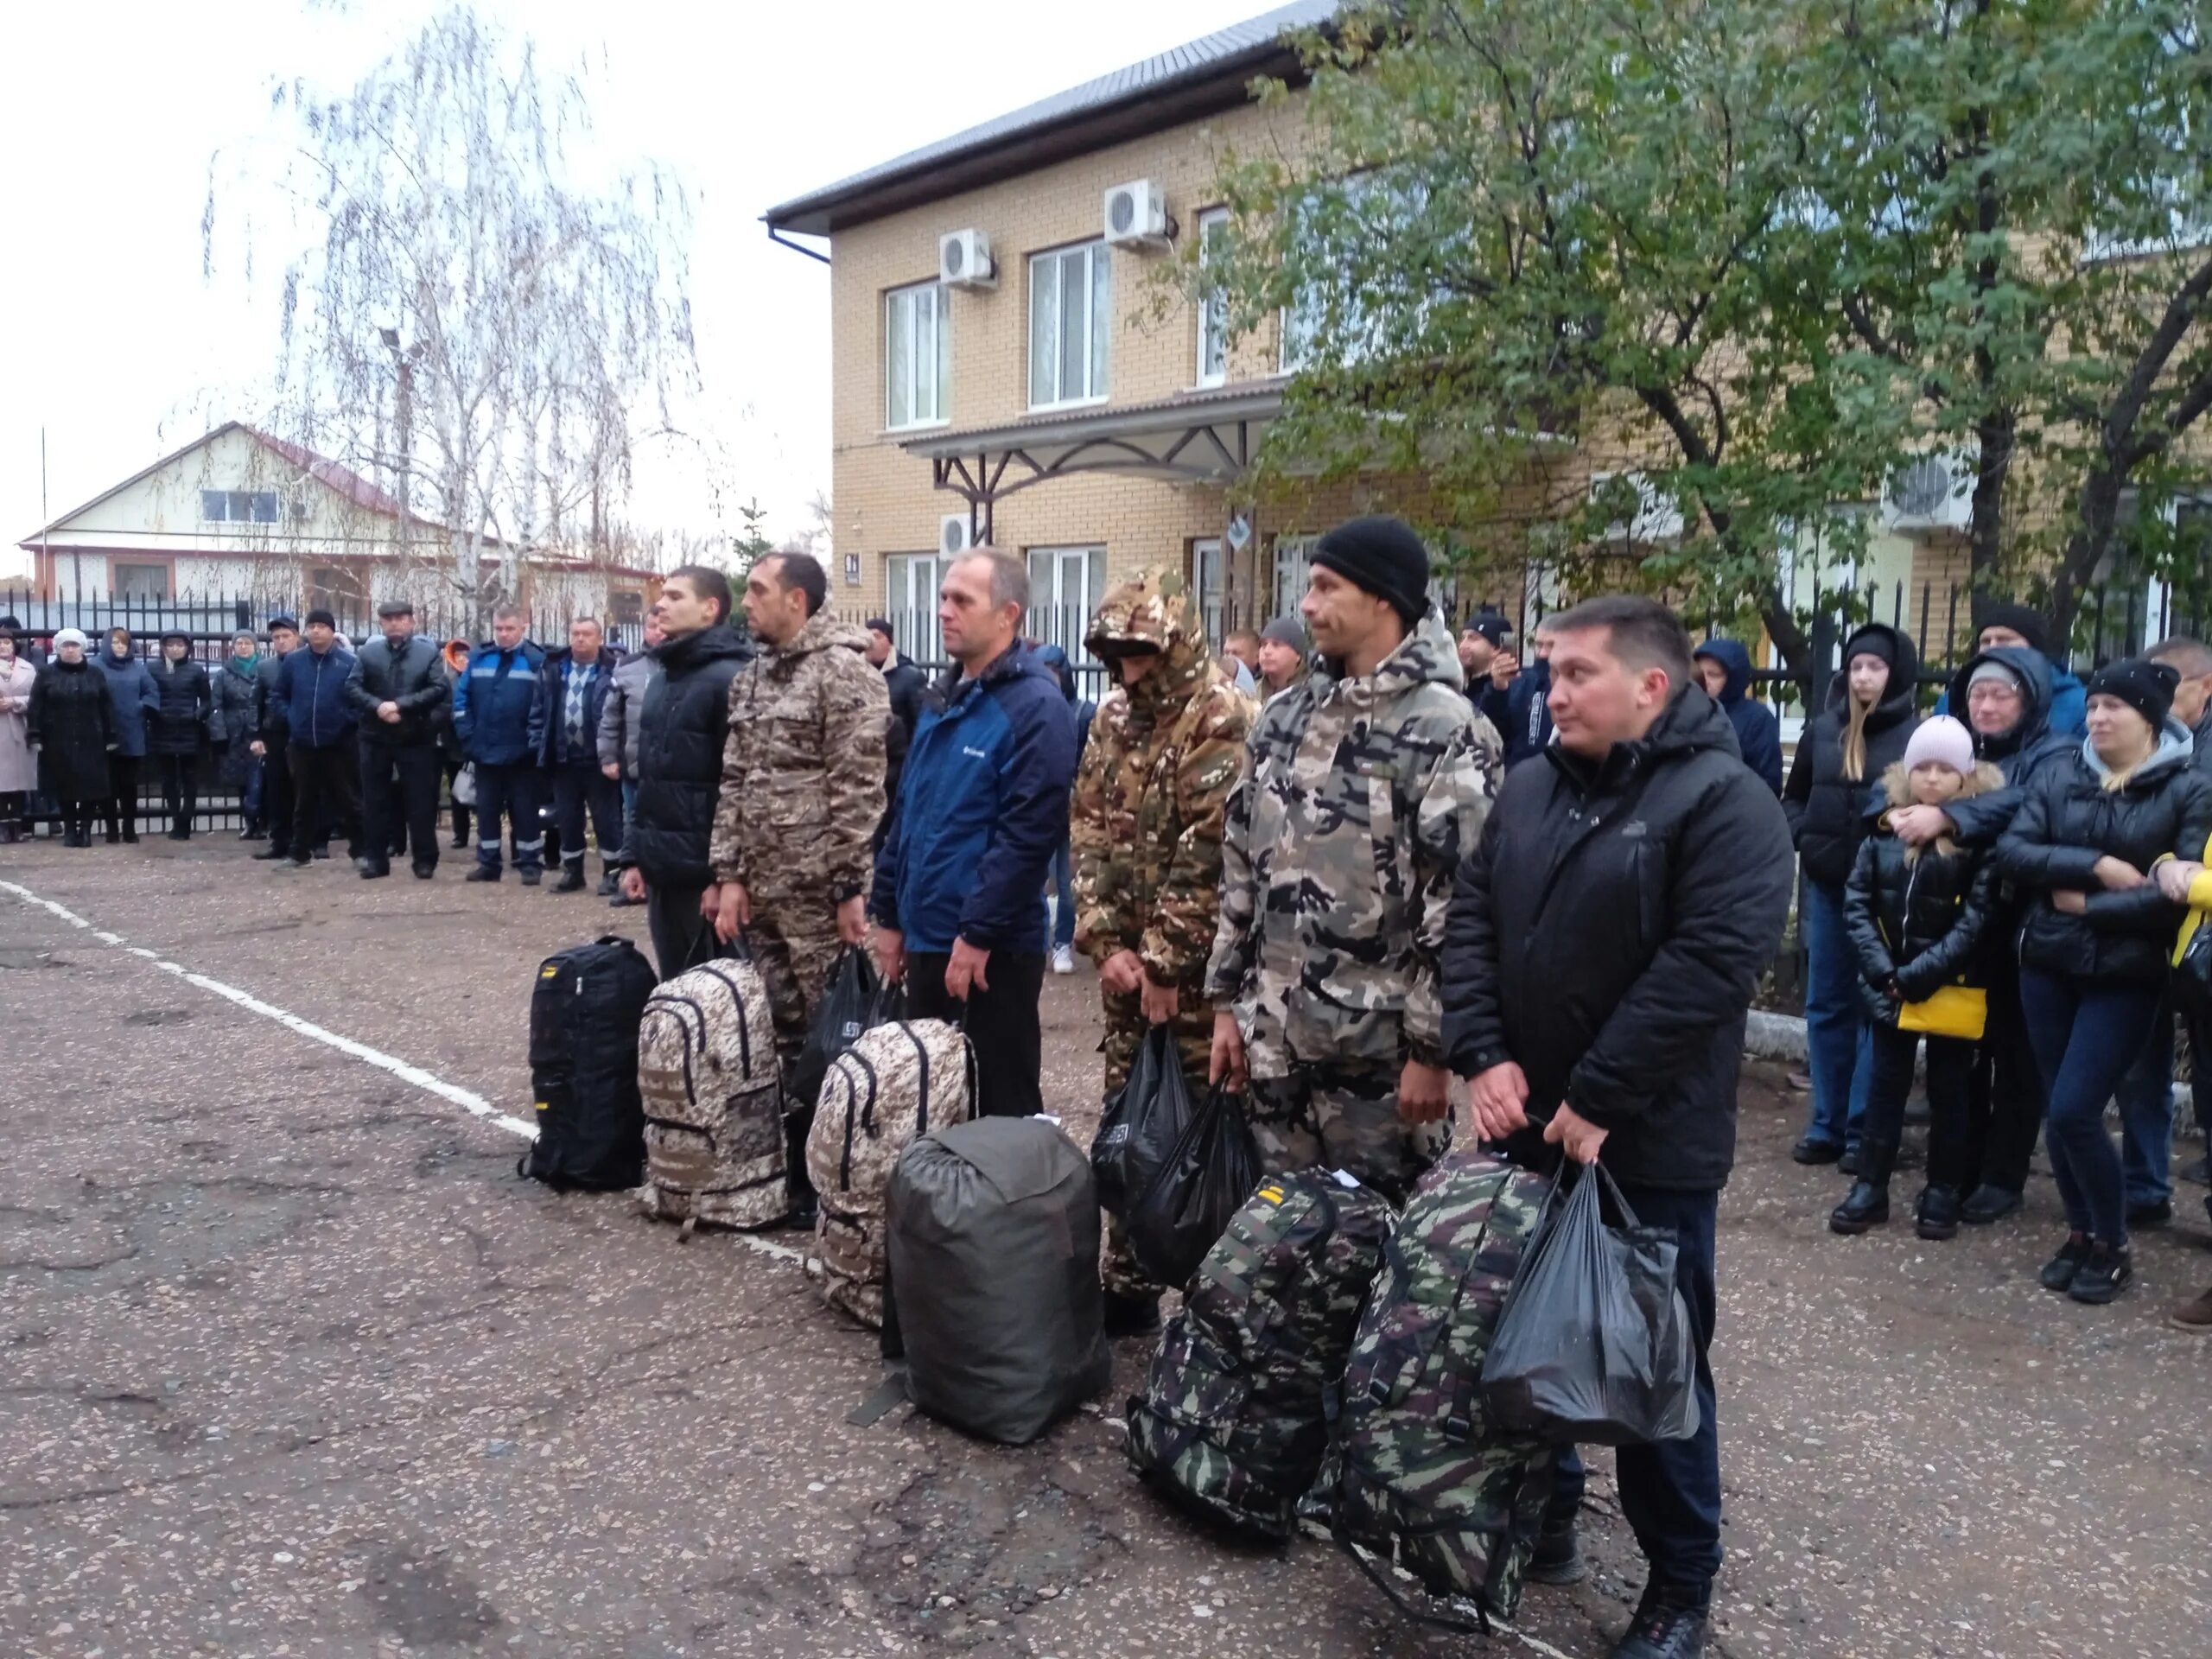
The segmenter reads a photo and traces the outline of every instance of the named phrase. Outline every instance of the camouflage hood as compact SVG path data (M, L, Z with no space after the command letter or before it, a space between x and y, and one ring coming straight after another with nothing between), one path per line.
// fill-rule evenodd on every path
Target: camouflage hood
M1085 644L1103 662L1133 646L1149 646L1161 653L1163 664L1128 690L1133 710L1183 706L1209 677L1214 664L1185 579L1179 571L1151 566L1109 589L1094 617Z
M1465 692L1465 677L1458 658L1456 643L1438 609L1433 605L1400 645L1377 666L1372 677L1373 696L1379 703L1430 683L1444 685L1455 692ZM1314 671L1316 679L1333 683L1344 677L1343 659L1324 657Z

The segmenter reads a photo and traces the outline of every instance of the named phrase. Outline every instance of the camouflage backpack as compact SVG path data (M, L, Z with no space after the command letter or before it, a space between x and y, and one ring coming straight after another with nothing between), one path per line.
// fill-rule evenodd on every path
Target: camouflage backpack
M893 1168L905 1147L919 1136L972 1117L976 1094L974 1053L963 1031L941 1020L908 1020L877 1026L864 1032L830 1065L807 1140L806 1160L818 1202L817 1246L823 1269L819 1288L830 1304L874 1326L883 1324L886 1266L885 1199Z
M779 1221L788 1211L782 1089L769 1001L759 972L748 961L718 959L660 984L647 1001L639 1035L639 1085L645 1116L647 1213L684 1223L756 1229Z
M1295 1526L1294 1505L1313 1484L1326 1447L1337 1391L1363 1304L1379 1267L1395 1217L1384 1198L1347 1176L1317 1169L1264 1180L1211 1250L1185 1292L1185 1306L1163 1332L1144 1395L1128 1402L1127 1452L1141 1476L1182 1507L1272 1539L1288 1539Z
M1504 1300L1538 1221L1552 1184L1484 1151L1450 1152L1421 1179L1398 1223L1355 1338L1344 1382L1344 1408L1334 1452L1340 1465L1336 1534L1403 1567L1433 1594L1470 1598L1484 1615L1510 1619L1552 1484L1555 1450L1545 1441L1503 1433L1484 1413L1478 1384Z

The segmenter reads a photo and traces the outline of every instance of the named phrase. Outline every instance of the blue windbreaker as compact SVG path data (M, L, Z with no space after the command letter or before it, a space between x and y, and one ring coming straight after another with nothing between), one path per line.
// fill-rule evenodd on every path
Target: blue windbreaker
M465 755L473 762L493 766L536 763L543 746L547 698L541 676L544 652L527 639L508 652L488 640L472 648L467 672L455 680L453 703L454 732Z
M904 763L899 799L876 865L869 909L880 923L903 931L909 952L942 953L961 938L977 948L1031 953L1046 950L1048 920L1043 889L1053 855L1066 835L1077 754L1075 716L1053 675L1029 648L1017 643L976 679L956 683L944 707L923 711Z
M1726 677L1718 701L1734 730L1743 761L1779 796L1784 779L1778 719L1774 710L1748 696L1752 667L1747 650L1739 641L1715 637L1697 645L1693 656L1710 658L1722 664Z

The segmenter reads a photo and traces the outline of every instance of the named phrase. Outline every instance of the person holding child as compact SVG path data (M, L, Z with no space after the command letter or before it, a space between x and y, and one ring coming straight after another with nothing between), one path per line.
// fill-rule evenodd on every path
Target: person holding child
M1917 845L1899 837L1893 817L1916 805L1942 809L2005 786L1997 767L1977 761L1973 734L1957 720L1938 715L1916 728L1901 760L1887 767L1872 831L1859 849L1847 887L1845 922L1859 964L1861 999L1870 1018L1871 1070L1857 1179L1830 1219L1832 1231L1860 1234L1889 1220L1889 1181L1897 1154L1916 1052L1925 1033L1931 1122L1927 1184L1916 1206L1919 1236L1948 1240L1958 1232L1962 1185L1972 1178L1968 1084L1986 1002L1974 982L1979 944L1992 912L1995 867L1987 851L1961 845L1947 835Z

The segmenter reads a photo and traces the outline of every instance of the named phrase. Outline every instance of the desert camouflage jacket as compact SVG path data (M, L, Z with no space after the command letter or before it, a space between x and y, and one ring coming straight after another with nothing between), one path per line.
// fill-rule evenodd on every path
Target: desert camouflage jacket
M817 613L786 645L763 649L730 683L728 727L709 856L716 880L742 882L753 894L821 893L836 900L866 890L872 873L871 838L883 813L888 698L883 677L866 660L867 634L824 612Z
M1242 773L1246 744L1256 710L1210 652L1181 575L1156 569L1141 572L1105 595L1088 639L1094 653L1109 657L1116 642L1154 645L1164 659L1143 681L1109 692L1093 720L1074 790L1071 836L1078 946L1099 963L1122 949L1135 950L1155 982L1196 991L1202 979L1218 914L1224 817L1228 800Z
M1495 729L1467 704L1453 642L1434 609L1370 677L1347 680L1330 660L1268 704L1250 740L1250 765L1229 807L1224 834L1221 912L1205 989L1217 1006L1234 1004L1255 1077L1283 1077L1300 1062L1399 1066L1408 1058L1441 1063L1438 967L1454 872L1478 836L1502 772L1502 743Z

